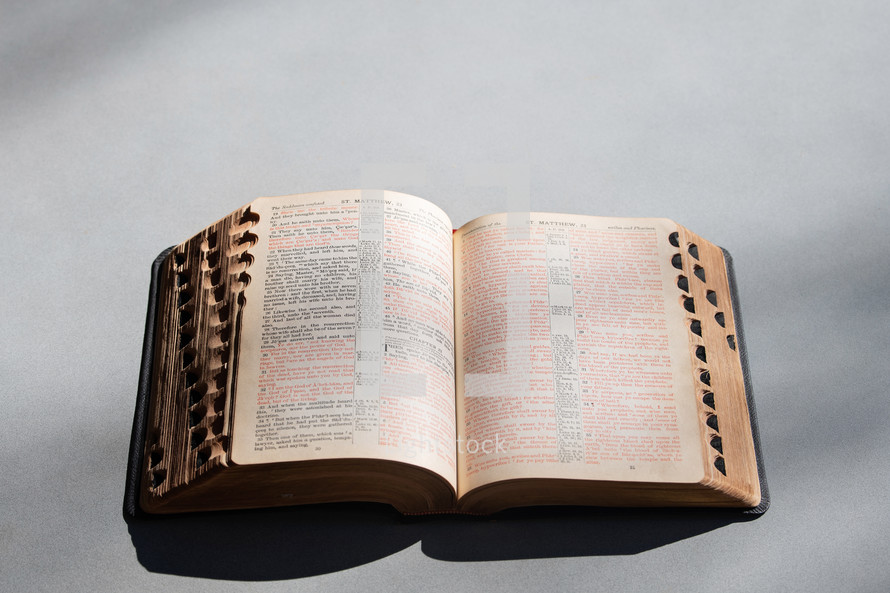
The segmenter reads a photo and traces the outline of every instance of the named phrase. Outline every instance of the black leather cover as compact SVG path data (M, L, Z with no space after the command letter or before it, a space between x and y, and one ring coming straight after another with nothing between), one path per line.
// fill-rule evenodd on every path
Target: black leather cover
M748 358L742 320L742 316L732 258L730 254L726 249L722 249L725 261L735 324L736 345L740 356L754 446L757 463L757 468L761 491L761 502L758 506L742 511L746 514L760 515L766 512L770 505L770 499L766 476L759 431L759 426L753 396L753 388L748 363Z
M174 248L170 247L162 252L152 264L142 354L131 438L123 507L123 512L126 517L134 517L143 515L138 503L140 482L143 464L146 429L150 400L157 311L160 287L160 270L162 262Z

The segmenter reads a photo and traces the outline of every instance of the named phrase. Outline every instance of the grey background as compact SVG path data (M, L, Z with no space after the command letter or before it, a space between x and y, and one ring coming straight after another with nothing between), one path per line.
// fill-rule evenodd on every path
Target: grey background
M0 588L7 590L333 590L781 590L882 591L889 587L888 426L890 130L890 3L858 1L508 3L350 2L244 3L3 2L0 6L0 191L6 240L2 280L0 364ZM359 187L370 182L428 198L446 209L455 224L526 201L531 209L605 215L670 217L729 249L735 257L773 506L756 522L736 522L683 513L534 513L491 520L404 520L373 506L265 511L127 525L120 512L151 260L161 251L257 196ZM485 186L487 176L508 175Z

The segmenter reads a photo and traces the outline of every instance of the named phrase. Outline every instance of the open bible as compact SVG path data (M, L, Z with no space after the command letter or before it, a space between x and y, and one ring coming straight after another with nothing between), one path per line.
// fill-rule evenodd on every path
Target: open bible
M388 191L353 190L257 199L177 246L157 262L155 296L148 318L142 413L137 410L134 476L142 510L163 513L344 501L384 501L404 513L459 512L485 514L515 506L542 505L763 507L756 429L746 379L727 258L723 250L668 219L609 218L525 212L482 216L455 230L443 210L420 198Z

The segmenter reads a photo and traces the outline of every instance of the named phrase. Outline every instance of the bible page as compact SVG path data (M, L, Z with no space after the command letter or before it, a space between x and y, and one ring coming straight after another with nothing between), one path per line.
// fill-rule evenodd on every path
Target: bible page
M428 468L456 485L452 263L452 224L443 211L425 200L394 192L354 190L257 199L250 207L260 218L253 230L258 242L249 252L256 257L250 268L251 281L245 291L235 398L232 461L241 464L337 458L369 458L399 461Z
M463 226L455 235L456 352L459 496L481 485L514 478L562 478L600 480L694 482L703 476L702 456L688 339L667 237L677 226L667 219L628 219L531 213L484 216Z

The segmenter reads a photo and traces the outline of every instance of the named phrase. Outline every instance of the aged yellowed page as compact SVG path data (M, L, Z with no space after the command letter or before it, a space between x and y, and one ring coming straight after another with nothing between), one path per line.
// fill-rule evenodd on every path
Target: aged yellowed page
M703 476L702 455L687 334L667 235L677 227L667 219L627 219L531 213L488 215L466 224L455 235L456 351L459 496L486 483L515 478L571 478L601 480L697 482Z
M258 237L243 309L235 401L232 460L241 464L336 458L370 458L400 461L426 467L454 484L456 475L451 221L438 207L418 198L395 192L355 190L258 199L250 205L260 220L252 230Z

